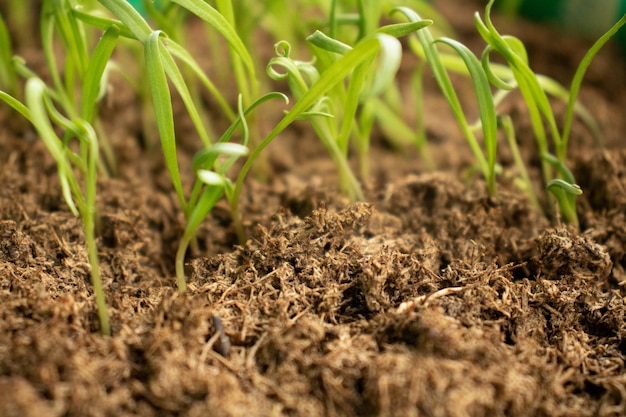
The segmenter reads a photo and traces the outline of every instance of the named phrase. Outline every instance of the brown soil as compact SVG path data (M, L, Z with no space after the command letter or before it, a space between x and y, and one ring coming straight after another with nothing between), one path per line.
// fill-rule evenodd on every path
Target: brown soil
M571 145L571 166L585 193L578 201L581 233L533 209L506 177L500 179L498 197L487 197L482 179L466 174L472 158L434 85L427 85L427 126L437 172L426 172L413 151L402 156L377 139L371 157L373 174L367 185L368 203L349 204L335 191L336 174L323 149L303 124L298 124L269 148L269 181L249 180L242 202L250 238L244 247L236 246L227 206L219 206L200 231L199 250L188 259L189 291L184 296L176 293L172 259L184 223L158 153L151 155L140 146L137 100L119 84L104 114L121 169L117 178L100 180L99 200L102 228L98 243L107 301L112 317L113 337L100 336L80 220L71 216L60 194L54 162L33 132L0 109L0 189L0 416L323 416L626 416L626 175L626 116L626 63L609 46L591 67L580 98L597 118L605 136L604 147L598 146L584 127L576 123ZM544 41L550 29L519 23L507 28L527 41L534 68L567 84L588 44L561 35L553 46ZM476 42L471 20L474 8L461 1L440 5L465 41ZM515 117L523 153L536 163L534 146L523 104L511 99L506 107ZM505 149L500 158L505 170L513 168Z

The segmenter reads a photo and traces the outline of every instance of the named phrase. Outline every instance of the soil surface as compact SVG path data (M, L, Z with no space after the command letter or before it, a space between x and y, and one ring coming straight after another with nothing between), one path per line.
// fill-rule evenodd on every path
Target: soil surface
M227 206L221 203L200 230L197 249L187 259L189 291L181 296L176 290L172 261L184 223L159 152L144 148L140 135L142 114L137 99L122 80L112 79L114 92L103 107L103 120L117 157L118 175L99 181L99 254L114 336L100 336L81 222L70 213L62 199L54 162L33 130L0 107L0 415L7 416L566 416L626 416L626 138L626 62L611 45L602 51L588 72L580 99L597 119L605 140L600 145L579 121L574 125L569 164L585 193L579 198L580 232L533 207L505 174L500 177L497 197L488 197L483 180L471 171L472 156L430 75L426 84L426 124L435 171L429 171L413 150L396 151L378 134L371 151L372 176L365 181L367 202L351 204L337 192L337 176L329 157L305 123L298 123L268 149L266 179L251 175L241 199L249 240L238 246ZM533 68L567 85L589 44L530 23L513 23L500 19L496 23L527 42ZM514 116L520 146L535 179L540 177L539 164L525 106L514 96L502 108ZM481 48L472 24L473 2L438 2L462 40ZM499 160L506 173L514 170L511 154L503 144ZM199 142L181 143L181 160L190 159ZM37 53L26 49L19 51L35 66ZM471 90L464 99L471 110Z

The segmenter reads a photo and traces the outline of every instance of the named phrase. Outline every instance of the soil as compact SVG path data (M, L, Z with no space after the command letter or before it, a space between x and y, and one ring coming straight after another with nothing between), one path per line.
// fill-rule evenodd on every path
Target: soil
M337 175L326 153L304 123L298 123L268 149L267 177L251 176L241 199L249 240L238 246L227 206L221 203L200 230L197 250L187 260L189 291L181 296L176 290L172 260L184 223L159 153L142 147L139 103L121 80L112 79L114 93L101 111L120 168L116 177L100 179L98 208L101 218L99 253L113 336L100 336L81 223L67 210L61 195L54 162L34 132L1 107L0 141L0 416L17 416L626 416L626 141L626 61L609 45L591 66L580 99L597 119L605 139L601 146L579 122L575 123L569 163L585 193L577 200L581 231L535 209L506 176L500 176L498 196L488 197L483 180L471 172L472 157L434 83L426 84L426 124L435 171L427 171L414 150L395 151L379 134L371 150L372 175L365 183L367 202L351 204L336 191ZM499 19L496 23L526 41L533 67L567 85L589 44L536 25ZM506 101L506 110L514 116L520 145L531 167L531 176L539 178L538 161L525 107L517 97ZM466 43L480 47L471 19L476 3L439 1L438 5ZM181 143L181 161L190 158L198 144ZM505 172L515 170L504 146L499 157ZM37 61L36 51L22 50L32 63ZM471 107L471 91L464 100Z

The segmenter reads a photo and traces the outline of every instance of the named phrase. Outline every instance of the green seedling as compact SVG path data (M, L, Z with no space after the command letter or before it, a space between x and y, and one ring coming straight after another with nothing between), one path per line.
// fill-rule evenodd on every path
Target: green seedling
M183 49L188 50L188 45L193 41L185 30L186 24L188 21L191 13L186 9L168 1L159 1L153 2L143 0L142 7L152 24L167 34L168 39L176 41ZM188 88L191 99L198 110L202 122L209 137L215 137L217 136L212 123L205 110L205 106L202 95L202 86L196 82L194 73L188 64L181 68L181 72ZM212 86L212 94L218 102L224 114L230 121L234 120L235 115L224 97ZM150 84L148 78L144 78L141 87L142 95L149 97L150 93ZM147 106L146 113L154 109L148 104ZM145 67L142 72L146 73ZM210 26L207 30L211 30ZM150 118L154 121L154 117Z
M199 113L189 93L186 81L173 58L175 57L192 69L198 77L203 77L197 66L180 45L160 31L153 31L131 6L111 0L101 0L102 4L121 20L120 25L122 34L136 39L144 45L148 74L162 147L173 184L188 222L177 256L176 268L179 291L185 291L183 264L185 253L199 224L222 195L226 195L230 203L240 239L244 238L239 219L238 199L245 176L263 148L277 135L293 121L302 117L316 118L319 130L328 141L331 153L349 179L351 189L355 190L354 198L363 198L358 181L351 173L347 161L347 142L353 126L352 122L366 85L374 92L379 91L394 75L399 62L400 48L394 37L383 33L399 36L412 32L431 23L425 22L394 25L380 29L376 42L359 42L354 49L367 51L362 57L352 53L352 47L343 48L338 55L350 55L349 61L333 57L329 60L330 66L320 78L315 80L316 88L309 88L305 82L299 84L300 90L292 90L297 101L293 108L259 145L255 147L239 175L235 186L226 181L225 173L210 166L198 169L198 181L187 200L180 179L176 150L173 115L168 83L174 86L186 106L206 149L215 152L222 150L222 146L213 145L200 120ZM255 82L245 82L243 75L247 73L250 80L255 80L252 60L243 43L232 30L234 19L230 2L218 2L219 11L205 4L184 0L173 0L195 15L199 16L223 35L241 66L236 65L240 88L246 91ZM341 125L333 128L339 139L332 143L324 122L328 112L315 109L327 101L323 96L332 89L343 90L345 97L342 110L347 115ZM309 40L320 49L335 55L338 42L319 33ZM102 28L111 26L112 22L93 16L82 16L86 21ZM381 69L375 78L369 78L369 69L377 55L381 55ZM351 73L349 86L346 90L340 81ZM364 117L362 126L367 126L372 117ZM245 120L241 111L236 123L240 123ZM237 151L232 157L242 157L244 152ZM281 64L273 60L270 67ZM288 61L288 54L282 58ZM326 90L318 90L319 85Z
M114 0L101 0L100 2L118 18L132 37L136 39L144 46L146 67L152 95L154 108L163 151L172 182L186 217L190 214L181 180L176 150L176 143L172 105L168 81L172 84L182 99L196 130L205 146L210 146L212 142L204 126L198 109L195 104L186 82L174 58L186 65L206 87L208 91L216 96L222 104L226 102L220 92L207 77L199 66L187 51L161 31L153 31L140 14L127 3ZM247 51L230 25L216 10L205 3L182 0L173 1L185 7L216 28L242 57L243 62L253 78L254 71L251 59ZM91 17L89 21L98 25L111 23Z
M532 187L516 143L514 130L509 116L497 116L496 107L512 90L519 90L528 104L542 162L546 185L558 203L565 220L576 224L575 196L582 192L565 166L572 118L579 114L592 130L598 131L591 117L575 100L585 72L595 54L625 21L625 17L594 45L580 64L569 91L530 69L524 46L517 38L499 35L489 17L492 1L487 5L484 23L477 13L475 26L488 44L480 59L452 37L441 36L424 28L432 22L419 17L429 6L417 0L302 1L302 6L320 13L319 23L283 24L290 11L306 12L284 0L273 0L265 2L221 0L210 2L199 0L140 1L144 17L125 0L98 0L115 18L106 17L88 1L64 0L43 0L41 17L42 46L51 81L49 86L18 57L13 56L7 24L0 16L0 99L32 123L56 162L61 189L68 208L82 219L101 331L110 335L110 327L99 270L96 243L96 174L115 174L115 162L98 117L98 105L105 92L108 72L115 67L115 52L143 51L144 59L135 75L121 71L152 107L166 165L186 222L176 255L175 266L178 291L186 292L184 264L189 248L194 246L197 230L221 198L225 198L231 207L235 229L242 244L246 240L238 205L246 177L266 147L292 123L305 119L310 123L338 167L341 187L352 200L363 199L360 183L348 164L351 149L357 148L362 178L366 178L371 133L376 125L396 143L413 142L425 156L426 143L418 100L416 129L408 126L402 119L404 93L394 84L403 49L397 38L409 35L411 48L424 58L413 74L414 91L419 97L424 70L429 67L451 106L492 195L496 193L496 135L498 126L504 131L525 188L533 198ZM252 53L255 30L262 25L280 25L269 29L276 38L293 40L276 42L275 54L265 69L272 79L287 81L294 103L266 135L253 123L257 107L272 99L287 100L281 92L261 95L257 73L260 58ZM230 55L225 72L239 91L236 109L185 48L183 25L190 14L198 17ZM180 96L201 143L191 168L179 166L172 94ZM467 120L447 72L462 72L471 78L478 102L479 120L473 125ZM208 122L201 99L204 88L217 104L229 127L218 137ZM551 94L568 103L565 123L560 131L547 96ZM380 27L381 15L403 16L409 21ZM196 180L186 188L181 178L180 169L192 169ZM307 47L313 61L302 61L292 57ZM301 32L316 24L320 29L303 41ZM492 52L504 57L505 65L490 62ZM22 96L20 80L26 80ZM210 52L219 57L221 48Z
M583 59L576 72L569 91L565 121L561 131L558 126L552 106L542 85L540 77L530 68L526 51L523 44L518 38L500 35L491 21L490 13L494 0L491 0L486 7L484 22L476 12L475 23L478 31L487 44L482 56L483 66L492 84L501 90L518 89L522 95L528 108L539 152L542 158L542 168L547 187L556 197L562 214L566 220L576 225L578 224L573 196L583 193L576 184L572 175L566 167L569 138L573 116L576 111L576 100L585 73L596 53L626 22L626 15L593 45ZM490 62L490 52L496 52L505 60L514 78L505 80L496 75ZM551 156L545 124L547 125L555 152L555 156Z
M224 196L232 206L235 196L233 183L227 176L229 169L236 163L238 159L248 154L249 132L246 116L258 106L269 100L276 99L288 100L282 93L271 93L263 96L243 111L242 96L239 97L239 116L216 143L205 148L196 154L193 160L193 169L196 174L196 180L187 204L191 209L183 236L180 241L176 256L176 271L178 288L180 292L186 292L186 283L184 271L184 260L189 245L195 237L197 229L209 214L217 202ZM242 133L241 144L230 142L235 131L240 125Z
M300 61L295 61L289 57L289 45L283 42L277 45L278 56L272 59L268 65L268 71L271 76L287 80L295 100L294 105L279 122L251 152L237 177L231 202L231 208L235 221L237 232L241 242L245 242L245 235L241 224L238 204L241 191L247 174L263 150L283 131L296 120L313 117L325 119L329 117L325 107L326 96L328 92L339 86L359 65L372 62L387 42L398 42L392 36L380 33L363 40L344 54L340 55L336 61L320 74L310 70L310 65L300 65ZM337 161L339 166L344 166L349 170L336 142L328 142L332 151L331 155ZM284 68L282 73L275 68Z
M184 260L188 247L193 241L198 227L219 200L225 196L231 205L237 207L233 200L239 194L226 175L230 167L241 157L247 154L249 133L246 117L254 108L270 99L285 96L277 93L271 93L256 99L243 111L244 102L251 99L240 94L238 115L224 135L217 142L212 141L202 122L199 109L195 105L186 80L176 60L191 70L216 97L222 97L186 50L160 30L152 30L136 10L126 3L113 0L101 0L102 4L120 19L124 33L137 40L144 46L145 60L155 114L163 152L173 185L186 218L187 224L176 255L176 273L179 292L186 292L186 281L184 271ZM176 150L175 122L173 112L170 85L176 90L183 102L205 149L195 157L193 168L197 175L197 179L188 198L183 187ZM256 78L251 56L227 19L217 10L202 2L186 0L172 0L203 20L223 35L240 65L240 77L249 77L250 82L245 82L247 95L255 94ZM240 124L244 132L242 144L230 143L233 133ZM109 24L92 16L85 18L97 25ZM228 4L221 3L222 7L228 9Z
M25 91L25 105L3 92L0 92L0 98L31 122L57 164L57 170L64 198L71 211L82 219L91 271L91 277L100 323L100 330L105 336L111 333L103 288L100 276L96 239L96 184L98 156L98 143L95 131L86 120L79 118L69 120L55 108L54 101L55 91L50 89L40 78L32 77L27 80ZM74 138L79 140L79 152L72 152L68 146L69 141ZM63 140L56 135L54 126L61 128L66 132Z
M444 38L434 40L428 29L417 33L418 42L411 39L411 48L428 64L451 107L476 158L479 167L487 181L488 190L492 195L495 190L495 174L498 167L495 160L497 124L499 120L514 154L518 156L516 163L522 176L523 187L533 202L539 207L538 200L531 186L525 169L522 165L517 146L512 140L515 136L509 119L496 117L495 107L513 90L519 90L528 106L532 124L542 161L542 171L549 190L557 199L562 214L566 221L577 224L574 197L582 192L571 175L565 178L568 140L573 116L578 115L598 140L601 140L601 133L593 117L576 100L583 76L593 57L601 47L624 24L623 19L594 44L579 66L569 91L550 78L535 73L530 69L524 44L516 37L499 35L489 17L493 0L486 7L485 23L476 13L475 21L478 31L488 44L479 61L467 48L455 40ZM480 121L472 125L466 119L446 71L451 71L468 75L473 82L478 99ZM548 95L549 94L567 103L566 117L562 130L558 127ZM505 65L492 63L489 56L495 51L507 61ZM447 44L455 50L456 55L440 52L435 43ZM404 8L398 8L409 20L416 21L420 16ZM484 153L473 132L477 129L482 129ZM555 148L555 157L550 152L551 148ZM497 89L494 93L491 89L492 85ZM552 145L548 141L548 137L552 137Z
M359 104L360 108L355 121L355 128L351 135L354 139L360 165L360 175L363 179L368 178L369 167L368 160L370 137L373 126L377 126L391 145L399 149L412 145L417 148L426 167L433 168L426 144L426 135L423 119L421 88L423 63L420 63L415 69L413 76L414 89L403 88L395 79L387 83L385 89L377 94L366 94ZM410 6L411 10L418 10L444 23L441 26L447 29L446 22L426 1L410 0L405 2L388 0L357 1L357 13L340 13L335 11L337 2L333 2L329 20L329 36L338 39L348 39L352 36L356 41L381 31L394 30L395 25L389 25L383 28L378 27L380 20L393 13L396 7L401 3L405 6ZM408 108L414 109L415 119L413 126L409 127L404 117ZM316 57L320 62L324 62L324 57L316 51ZM406 36L407 32L395 36ZM415 25L420 22L410 22ZM348 41L349 45L355 41ZM422 27L416 27L417 31Z
M424 166L429 170L434 169L433 160L428 152L424 119L422 86L423 82L423 72L426 66L425 61L421 61L414 67L411 79L413 88L405 88L398 82L390 83L383 93L379 96L370 97L362 103L362 108L356 131L360 138L356 140L361 166L361 178L367 178L368 174L367 159L370 131L375 124L382 133L386 141L401 152L408 146L414 146L418 151ZM354 24L359 27L359 34L364 33L369 34L378 30L378 23L381 16L393 15L398 7L403 6L428 18L436 24L428 27L428 31L452 35L453 31L447 21L428 2L419 0L386 0L378 1L374 0L375 8L366 2L362 7L366 12L363 18L359 18L361 14L354 15ZM413 122L408 122L407 117L413 114ZM349 19L343 19L345 27Z
M42 45L57 100L66 114L71 118L80 116L94 126L99 138L106 164L99 164L98 168L107 175L116 171L114 155L104 130L100 124L95 109L104 91L103 87L106 83L107 65L112 52L120 35L115 27L111 27L98 42L96 47L90 56L87 46L90 36L82 23L71 11L77 7L72 0L46 0L43 4L41 18ZM59 51L55 46L58 35L63 46L62 65L58 65Z
M87 48L87 35L80 21L76 20L71 11L74 6L70 1L51 0L44 2L41 17L42 46L52 81L50 86L26 66L23 60L18 57L11 57L12 70L18 75L26 79L24 103L17 99L16 80L12 94L6 91L0 92L0 98L21 114L33 124L47 148L56 161L63 196L70 210L82 219L91 270L91 276L100 322L100 329L103 334L110 334L110 325L100 276L96 243L97 210L95 205L96 189L96 172L99 168L99 133L96 108L104 90L103 85L106 80L107 64L119 37L119 29L112 25L98 41L90 54ZM73 152L68 145L77 138L78 150ZM60 55L64 62L64 72L60 71L57 59ZM62 54L54 41L58 35L63 47ZM63 132L62 137L57 136L57 130ZM2 59L6 62L7 58L4 54Z
M508 95L513 91L515 87L509 83L514 82L514 76L512 70L506 65L490 62L488 69L490 75L506 81L506 85L504 89L498 89L494 94L494 100L496 107L505 100ZM535 74L538 82L545 93L567 104L570 99L570 95L569 91L555 80L542 74ZM578 116L598 141L603 142L603 136L596 121L586 108L579 102L575 100L573 108L574 115ZM460 56L440 51L439 54L442 64L448 71L470 77L469 71ZM421 58L426 59L423 51L419 48L412 48Z
M477 161L479 169L487 182L487 188L490 195L495 195L495 182L497 142L497 121L495 109L495 105L487 76L479 61L468 48L459 42L449 38L441 38L435 41L430 31L427 29L417 32L418 45L413 44L413 48L417 48L421 50L438 84L450 106L455 117ZM467 119L437 47L436 42L448 45L460 56L473 82L477 98L484 144L484 152L472 126ZM418 22L422 20L416 12L400 6L395 12L403 14L410 22Z
M95 239L96 211L95 204L96 170L98 166L98 142L96 133L90 122L96 120L97 112L96 107L106 81L106 71L119 37L143 40L146 56L146 60L164 152L173 183L185 212L193 227L207 201L206 194L201 192L191 204L185 199L178 169L168 78L181 95L205 145L210 147L212 142L204 130L189 94L185 81L177 67L174 57L189 67L211 91L218 92L186 51L173 41L166 42L162 32L152 30L136 11L125 2L111 0L107 5L122 18L121 22L86 13L68 1L52 0L45 3L42 18L43 48L51 74L53 87L48 87L17 59L11 61L19 73L28 79L26 86L26 105L3 91L0 97L33 123L57 163L64 198L73 213L80 215L83 222L102 334L110 334L110 328L99 271ZM236 40L236 35L218 14L199 3L181 2L194 7L205 19L214 21L221 32L231 36L234 49L247 53ZM83 24L103 29L103 33L90 55L87 46L87 36ZM62 74L59 68L54 42L54 33L59 33L66 50ZM243 151L227 144L213 146L213 151L232 157L242 155ZM68 146L72 138L79 138L79 152L72 152ZM208 167L206 161L199 172L199 179L207 182ZM56 135L53 123L66 133L62 139ZM179 280L179 289L185 290L184 274ZM83 180L76 178L74 170L82 174ZM189 234L186 230L184 243L188 241ZM225 171L217 169L217 173L224 175Z
M369 136L374 120L372 103L367 102L379 96L393 80L400 64L402 49L397 37L404 36L429 25L431 21L422 21L386 26L376 29L373 33L358 40L353 47L318 30L306 39L314 48L315 62L306 62L290 58L291 46L285 42L278 43L275 49L277 56L271 60L268 66L268 74L272 79L286 79L294 97L298 102L326 73L347 72L350 76L346 84L337 82L322 96L318 97L312 106L304 115L311 123L315 131L338 167L341 189L353 200L364 199L360 184L351 170L348 161L350 137L354 137L361 156L362 174L366 175L367 171L365 162L369 145ZM378 53L367 56L353 68L340 68L347 64L342 58L356 49L363 43L376 38L380 47ZM357 20L360 35L368 31L364 18ZM331 13L330 33L336 32L335 23Z

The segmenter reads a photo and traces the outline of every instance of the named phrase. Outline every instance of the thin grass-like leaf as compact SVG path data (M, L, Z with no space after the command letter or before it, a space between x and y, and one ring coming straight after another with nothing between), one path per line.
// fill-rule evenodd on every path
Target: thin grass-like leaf
M544 127L542 117L547 122L555 146L560 146L561 138L550 103L535 74L528 65L526 53L521 42L510 36L504 37L497 31L491 20L490 13L494 0L490 0L485 10L485 19L484 23L477 12L475 16L475 25L479 33L487 43L505 59L511 68L519 89L528 107L540 153L546 152L548 148L547 137ZM548 179L550 175L548 167L544 165L544 178Z
M573 185L576 181L572 172L567 167L564 162L557 157L547 152L542 154L541 153L541 158L555 168L559 174L563 177L564 180Z
M100 81L119 38L120 31L117 25L111 25L104 33L93 51L85 73L81 107L81 117L89 122L93 120L96 111L97 103L100 92L101 85Z
M583 58L576 71L571 84L569 97L563 129L561 145L557 147L557 157L562 160L565 160L575 107L576 100L585 74L592 61L595 56L608 40L614 36L620 28L626 24L626 14L617 22L602 36L597 40L587 52Z
M575 197L583 193L581 188L576 184L572 184L560 179L553 179L547 183L547 190L556 198L561 213L567 222L574 225L577 229L579 225L575 202Z
M13 56L11 40L3 17L0 14L0 88L5 90L12 95L16 95L18 80L17 75L13 66L12 57Z
M51 101L47 95L47 88L44 82L38 78L29 78L26 83L26 106L30 115L30 119L46 147L56 162L62 193L69 209L76 215L81 215L91 270L90 274L97 306L101 331L105 335L110 335L111 331L102 284L99 271L98 258L95 236L95 227L96 175L98 155L98 145L94 130L88 123L80 119L71 122L60 115L56 116L68 129L78 137L81 144L81 169L85 190L82 190L74 174L71 163L63 143L56 134L48 116L52 105Z
M130 39L138 40L134 33L122 22L120 20L112 19L85 12L80 7L76 7L71 11L75 17L88 25L105 31L112 26L116 24L120 31L119 36Z
M206 75L204 71L189 53L180 45L173 41L169 40L165 46L172 55L174 57L186 64L194 73L209 92L215 99L227 118L231 121L237 117L230 107L227 101L219 90L214 84Z
M186 227L177 250L175 265L178 289L181 293L186 291L186 283L184 269L184 259L189 245L201 223L224 194L226 186L230 181L225 175L225 168L210 171L219 156L227 156L233 158L237 158L246 154L248 150L246 146L226 142L231 137L226 137L225 141L210 146L200 157L205 168L197 170L198 184L204 184L204 188L198 199L193 205L189 214ZM239 113L238 121L243 127L243 142L247 143L249 133L245 119L245 113L242 107L242 101L240 96L238 109Z
M441 56L434 43L433 37L428 28L416 32L417 37L421 46L427 62L431 69L435 78L455 117L476 159L481 172L487 178L489 178L489 164L483 153L477 140L466 118L460 102L447 72L441 60ZM422 19L417 13L410 9L403 7L398 7L392 11L396 13L401 13L410 21L418 21Z
M360 97L365 85L365 81L373 61L374 57L362 63L355 68L350 79L346 96L343 106L344 112L342 118L341 126L337 140L337 144L346 159L348 155L348 148L350 133L352 130L359 104Z
M53 6L48 2L44 2L40 25L40 29L42 34L42 47L46 62L54 88L55 100L59 101L66 111L73 112L74 108L72 102L65 89L65 83L64 83L59 69L60 67L57 63L57 54L55 50L54 40L55 38L54 34L55 30L54 10L50 10Z
M163 33L155 30L147 38L145 44L145 58L147 67L151 69L148 72L156 117L157 125L160 135L162 148L172 183L179 199L182 208L185 213L187 212L187 205L183 190L176 151L176 143L172 105L170 92L164 67L161 58L162 53L160 37Z
M231 62L232 70L240 92L244 97L244 102L247 103L258 94L258 83L254 71L254 66L251 72L248 66L249 76L245 77L245 70L247 65L245 62L246 58L241 53L239 45L228 40L227 35L222 31L218 30L227 41L231 57ZM216 0L216 7L220 14L232 28L236 28L235 16L232 1L230 0ZM238 38L240 41L239 35L235 29ZM243 49L248 52L247 47ZM245 45L242 40L241 44ZM230 37L233 35L229 33Z
M559 189L564 191L568 194L576 196L582 195L583 193L582 189L576 184L569 183L562 179L557 179L550 181L548 185L548 189Z
M257 80L255 73L254 64L252 58L243 42L238 35L234 27L228 21L225 17L207 3L201 1L187 0L170 0L173 2L185 8L203 20L220 33L228 43L232 49L240 58L248 74L248 78L254 82Z
M240 157L246 155L249 149L245 146L240 144L228 142L220 142L205 148L194 156L193 161L193 167L194 171L205 170L214 166L215 163L219 156L235 156Z
M196 131L203 142L205 146L209 146L212 142L203 124L202 118L195 104L186 82L182 74L178 68L174 60L167 49L161 44L159 46L160 58L168 78L179 94L191 119Z
M15 98L4 91L0 91L0 99L10 106L19 113L30 122L33 123L32 117L29 109L25 105Z
M387 34L396 38L403 37L416 32L420 30L433 24L433 21L428 19L422 19L422 20L406 23L401 23L386 25L382 27L377 29L376 33L382 33Z
M376 35L381 43L380 54L373 81L371 86L365 94L366 96L374 96L379 94L386 89L387 89L394 79L400 66L402 55L402 48L400 43L395 37L388 35L382 36Z
M140 13L135 10L128 2L116 0L97 0L116 17L120 20L133 35L136 38L143 44L147 43L148 38L153 32L149 25L143 18Z
M487 182L489 195L495 194L495 168L497 144L497 120L495 107L489 82L480 62L472 52L466 46L455 40L448 38L441 38L436 41L441 42L453 48L461 57L464 61L467 67L474 86L477 99L486 154L487 165L484 174Z
M69 179L72 175L72 170L68 160L66 159L62 145L48 119L47 112L44 103L44 96L46 88L45 83L41 80L37 78L32 78L27 81L25 89L26 106L28 107L33 124L37 130L46 147L57 163L57 167L62 188L62 193L67 204L74 215L78 216L79 212L73 199L71 190L72 186Z

